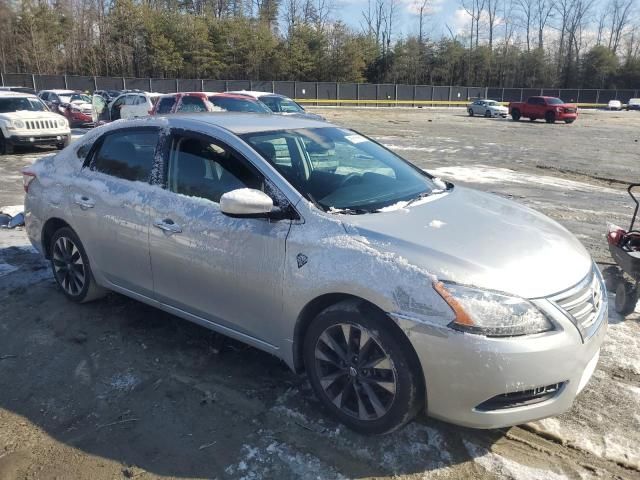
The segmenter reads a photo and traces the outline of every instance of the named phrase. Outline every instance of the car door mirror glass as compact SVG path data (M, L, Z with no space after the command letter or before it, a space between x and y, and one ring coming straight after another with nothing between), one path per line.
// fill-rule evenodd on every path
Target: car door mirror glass
M244 217L248 218L257 217L267 217L273 208L273 200L266 194L259 190L247 188L242 188L233 190L222 195L220 199L220 209L223 214L234 217Z

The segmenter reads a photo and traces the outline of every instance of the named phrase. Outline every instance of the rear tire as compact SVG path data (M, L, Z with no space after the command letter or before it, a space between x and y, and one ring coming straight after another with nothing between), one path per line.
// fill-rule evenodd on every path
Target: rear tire
M70 227L63 227L56 231L51 240L49 256L52 270L57 284L67 298L78 303L85 303L100 298L106 294L107 290L96 284L84 247L75 232Z
M304 363L311 384L318 398L334 417L351 429L362 434L386 434L401 427L414 418L424 405L424 381L411 346L407 339L394 329L388 318L365 304L352 300L347 300L323 310L312 322L304 338Z
M546 123L552 124L555 123L556 117L555 119L555 114L552 112L547 112L545 115L545 119Z
M631 283L623 279L618 285L616 289L615 304L615 311L621 315L625 316L634 311L638 298L637 288Z
M519 110L518 109L514 109L511 113L512 119L514 121L519 121L521 117L521 114Z

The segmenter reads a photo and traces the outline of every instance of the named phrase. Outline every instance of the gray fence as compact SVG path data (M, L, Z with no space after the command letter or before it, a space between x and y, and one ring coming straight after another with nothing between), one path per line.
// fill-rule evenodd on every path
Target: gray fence
M387 84L282 81L217 80L205 79L166 79L88 76L15 74L3 73L0 77L3 86L25 86L36 90L51 89L69 89L87 91L102 89L138 89L153 92L170 93L180 91L218 91L251 90L265 91L283 94L305 104L323 105L402 106L460 105L474 98L488 98L503 102L524 100L530 96L539 95L556 96L585 107L606 105L610 100L619 100L624 104L631 98L639 97L639 90L569 89L535 88L507 88Z

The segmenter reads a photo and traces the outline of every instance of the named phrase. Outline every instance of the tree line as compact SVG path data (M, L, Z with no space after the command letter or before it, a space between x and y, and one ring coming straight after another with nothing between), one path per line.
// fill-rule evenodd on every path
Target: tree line
M359 82L510 87L607 88L640 88L640 23L633 0L507 0L461 0L457 13L463 21L461 26L445 25L445 34L433 35L437 0L368 0L357 22L344 23L335 0L0 0L0 68L3 72L20 73L148 77ZM414 25L400 25L403 9L409 9Z

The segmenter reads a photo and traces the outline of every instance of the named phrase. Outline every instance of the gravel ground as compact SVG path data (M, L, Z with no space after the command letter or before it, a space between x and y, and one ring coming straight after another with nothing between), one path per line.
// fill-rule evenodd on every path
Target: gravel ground
M70 304L56 289L46 264L29 245L23 230L0 231L0 478L242 478L246 479L385 478L415 479L518 478L551 480L569 478L640 478L640 315L632 314L625 321L612 312L609 331L594 378L569 412L559 417L503 430L474 431L423 418L387 437L368 438L354 434L327 418L304 378L293 374L277 359L117 294L87 305ZM624 190L626 182L640 181L639 155L640 117L636 112L584 112L573 126L466 117L463 110L317 109L330 120L366 133L424 168L451 181L512 198L546 213L577 235L602 267L611 262L604 238L607 223L628 224L632 205ZM0 158L0 206L22 203L20 168L46 153L43 149Z

